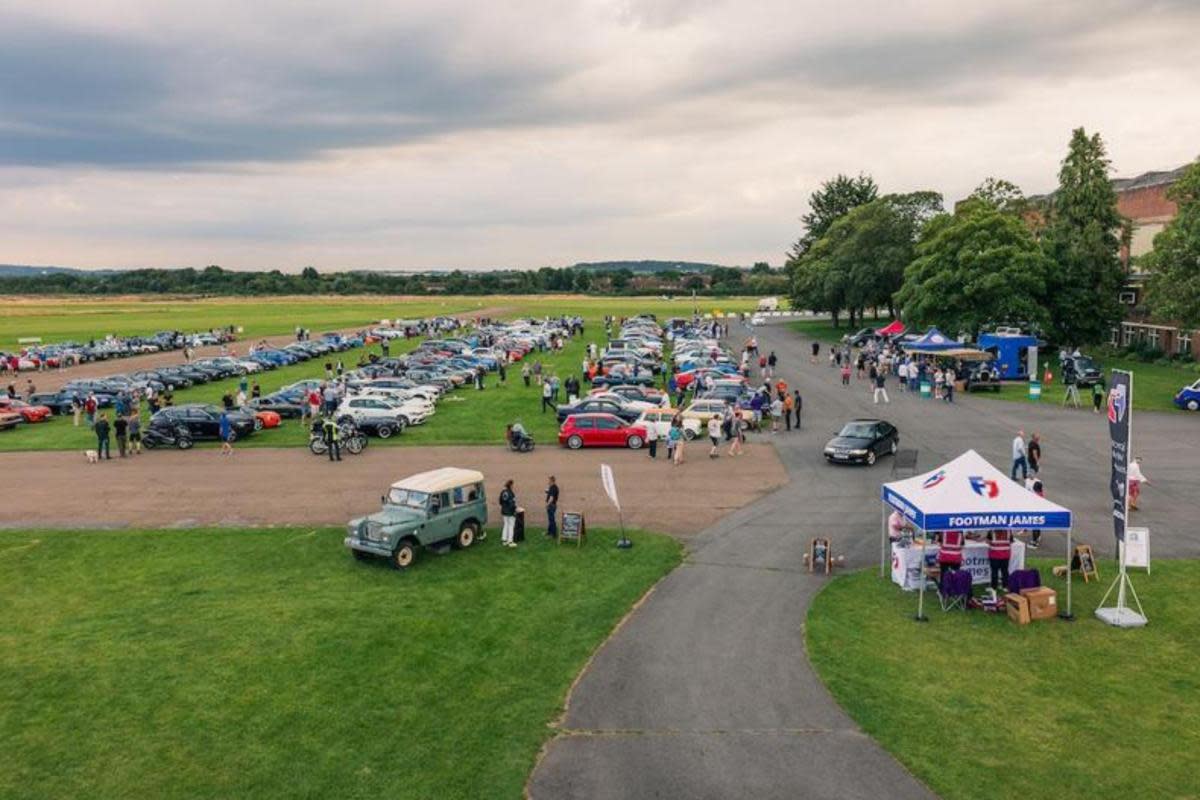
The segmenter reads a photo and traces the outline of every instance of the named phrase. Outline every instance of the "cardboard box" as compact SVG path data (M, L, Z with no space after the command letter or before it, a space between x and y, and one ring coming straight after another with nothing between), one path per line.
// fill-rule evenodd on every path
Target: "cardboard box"
M1021 594L1028 602L1030 618L1034 620L1049 619L1057 617L1056 590L1045 586L1022 590Z
M1020 625L1029 624L1031 620L1029 600L1025 597L1019 594L1008 593L1004 597L1004 602L1008 617L1012 621Z

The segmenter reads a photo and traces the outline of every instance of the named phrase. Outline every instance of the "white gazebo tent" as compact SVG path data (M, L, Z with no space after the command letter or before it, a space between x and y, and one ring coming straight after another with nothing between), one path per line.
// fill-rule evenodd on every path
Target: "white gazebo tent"
M920 475L881 485L881 498L884 504L881 546L881 576L886 575L889 543L887 519L889 507L898 511L922 534L922 566L925 562L925 548L929 532L952 530L970 531L1019 530L1066 531L1068 564L1065 618L1071 618L1071 538L1072 516L1071 511L1041 497L1015 482L972 449L940 467ZM922 618L925 580L921 578L918 617Z

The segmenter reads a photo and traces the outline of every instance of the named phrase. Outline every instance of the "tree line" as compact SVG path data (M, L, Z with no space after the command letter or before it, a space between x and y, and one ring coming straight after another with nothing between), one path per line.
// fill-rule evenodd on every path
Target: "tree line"
M1011 182L990 177L949 213L943 208L941 195L931 191L881 195L872 177L839 175L823 184L810 198L810 211L801 218L805 230L787 256L792 305L832 314L836 326L844 316L857 325L867 308L897 313L911 327L937 326L949 334L975 336L989 327L1014 324L1064 346L1103 342L1123 315L1118 296L1125 278L1119 250L1130 241L1130 222L1119 215L1103 140L1081 128L1073 131L1060 171L1057 191L1045 198L1031 201ZM1148 295L1152 314L1186 324L1200 324L1200 166L1194 165L1170 193L1181 209L1177 218L1158 237L1145 265L1152 271Z

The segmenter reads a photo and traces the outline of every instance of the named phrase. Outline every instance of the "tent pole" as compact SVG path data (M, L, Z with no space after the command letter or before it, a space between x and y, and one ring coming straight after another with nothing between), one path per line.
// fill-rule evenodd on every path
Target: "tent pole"
M922 530L922 538L921 553L919 567L919 602L918 609L915 620L919 622L927 622L928 618L923 614L923 603L925 591L926 578L925 573L927 531Z
M1072 529L1068 527L1067 532L1067 599L1065 613L1060 613L1059 617L1065 621L1073 621L1072 600Z

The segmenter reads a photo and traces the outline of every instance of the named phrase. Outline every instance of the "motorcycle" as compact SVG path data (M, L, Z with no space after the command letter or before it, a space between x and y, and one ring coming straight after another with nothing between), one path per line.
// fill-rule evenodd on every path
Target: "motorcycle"
M367 445L367 436L351 422L347 421L338 422L339 440L340 448L345 452L355 455L362 453ZM328 451L328 446L325 441L322 428L323 423L319 421L313 424L310 435L309 448L314 455L325 455Z
M175 447L182 450L190 449L194 443L186 428L180 427L173 428L149 427L142 434L142 444L145 449L150 450L159 447Z

